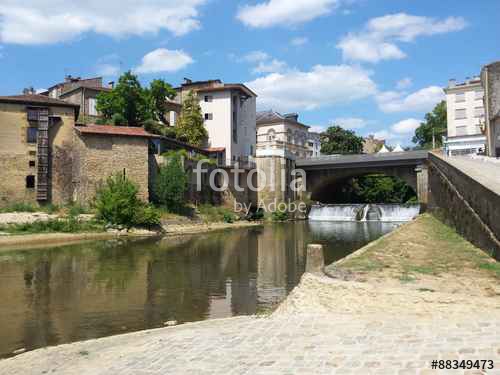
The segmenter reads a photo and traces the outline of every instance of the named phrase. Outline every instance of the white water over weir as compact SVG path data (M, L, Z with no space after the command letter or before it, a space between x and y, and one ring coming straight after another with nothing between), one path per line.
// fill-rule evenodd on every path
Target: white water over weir
M309 220L314 221L369 221L398 222L409 221L416 217L420 211L420 204L405 205L401 204L336 204L322 205L313 205L309 214Z

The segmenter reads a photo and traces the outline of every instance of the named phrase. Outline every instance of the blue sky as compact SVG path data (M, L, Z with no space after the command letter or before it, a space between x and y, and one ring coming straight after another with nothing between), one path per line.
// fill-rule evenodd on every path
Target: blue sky
M273 109L284 112L298 112L302 121L319 130L336 121L362 135L374 134L387 139L390 144L409 144L414 128L443 96L442 89L450 78L461 80L479 73L482 65L500 59L499 0L418 0L142 0L96 0L80 1L48 0L0 0L0 95L17 94L25 87L45 88L62 80L65 74L84 77L104 75L106 80L115 80L120 71L133 69L145 84L158 76L177 86L185 76L195 80L219 78L227 82L244 82L258 93L258 109Z

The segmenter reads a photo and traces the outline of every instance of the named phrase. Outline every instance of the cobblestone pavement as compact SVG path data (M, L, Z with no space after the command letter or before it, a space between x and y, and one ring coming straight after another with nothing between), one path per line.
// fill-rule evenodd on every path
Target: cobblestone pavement
M455 303L450 299L440 301L439 297L415 297L416 292L398 293L394 291L384 298L375 295L380 288L307 275L285 303L271 317L241 317L196 323L111 337L32 351L0 362L0 374L119 374L123 375L182 374L216 375L247 374L283 375L288 374L382 374L386 375L453 374L500 374L500 306L497 298L487 298ZM495 370L482 371L447 370L441 371L431 370L430 362L434 359L495 360ZM407 293L411 297L404 303L396 300L406 298ZM352 293L360 295L358 306Z

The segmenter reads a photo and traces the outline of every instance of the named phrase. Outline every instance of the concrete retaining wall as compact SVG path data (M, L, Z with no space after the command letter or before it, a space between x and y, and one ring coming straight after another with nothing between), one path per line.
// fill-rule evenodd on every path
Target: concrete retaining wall
M455 227L459 233L473 244L487 252L496 259L500 261L500 196L448 163L437 154L429 153L429 181L432 199L430 209L440 208L449 224Z

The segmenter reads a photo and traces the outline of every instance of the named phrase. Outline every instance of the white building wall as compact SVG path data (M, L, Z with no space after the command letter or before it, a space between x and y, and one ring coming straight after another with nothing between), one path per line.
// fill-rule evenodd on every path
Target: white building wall
M237 160L238 158L244 159L255 156L256 138L256 97L251 97L243 101L240 101L240 93L233 92L233 96L237 97L236 101L237 105L236 111L237 113L237 142L232 143L232 154ZM231 129L231 139L232 137L232 127Z
M226 157L230 158L232 154L231 125L231 95L229 89L228 91L206 92L199 92L198 96L200 100L200 106L202 110L203 116L205 119L205 114L212 114L212 120L205 120L205 126L208 132L209 138L208 143L208 147L224 147L226 150ZM212 102L205 102L205 96L208 96L212 98Z
M454 89L449 88L446 96L447 105L448 137L478 135L482 133L479 126L484 119L484 109L483 100L484 92L480 84L474 85L458 86ZM465 118L461 118L462 112L465 112Z

